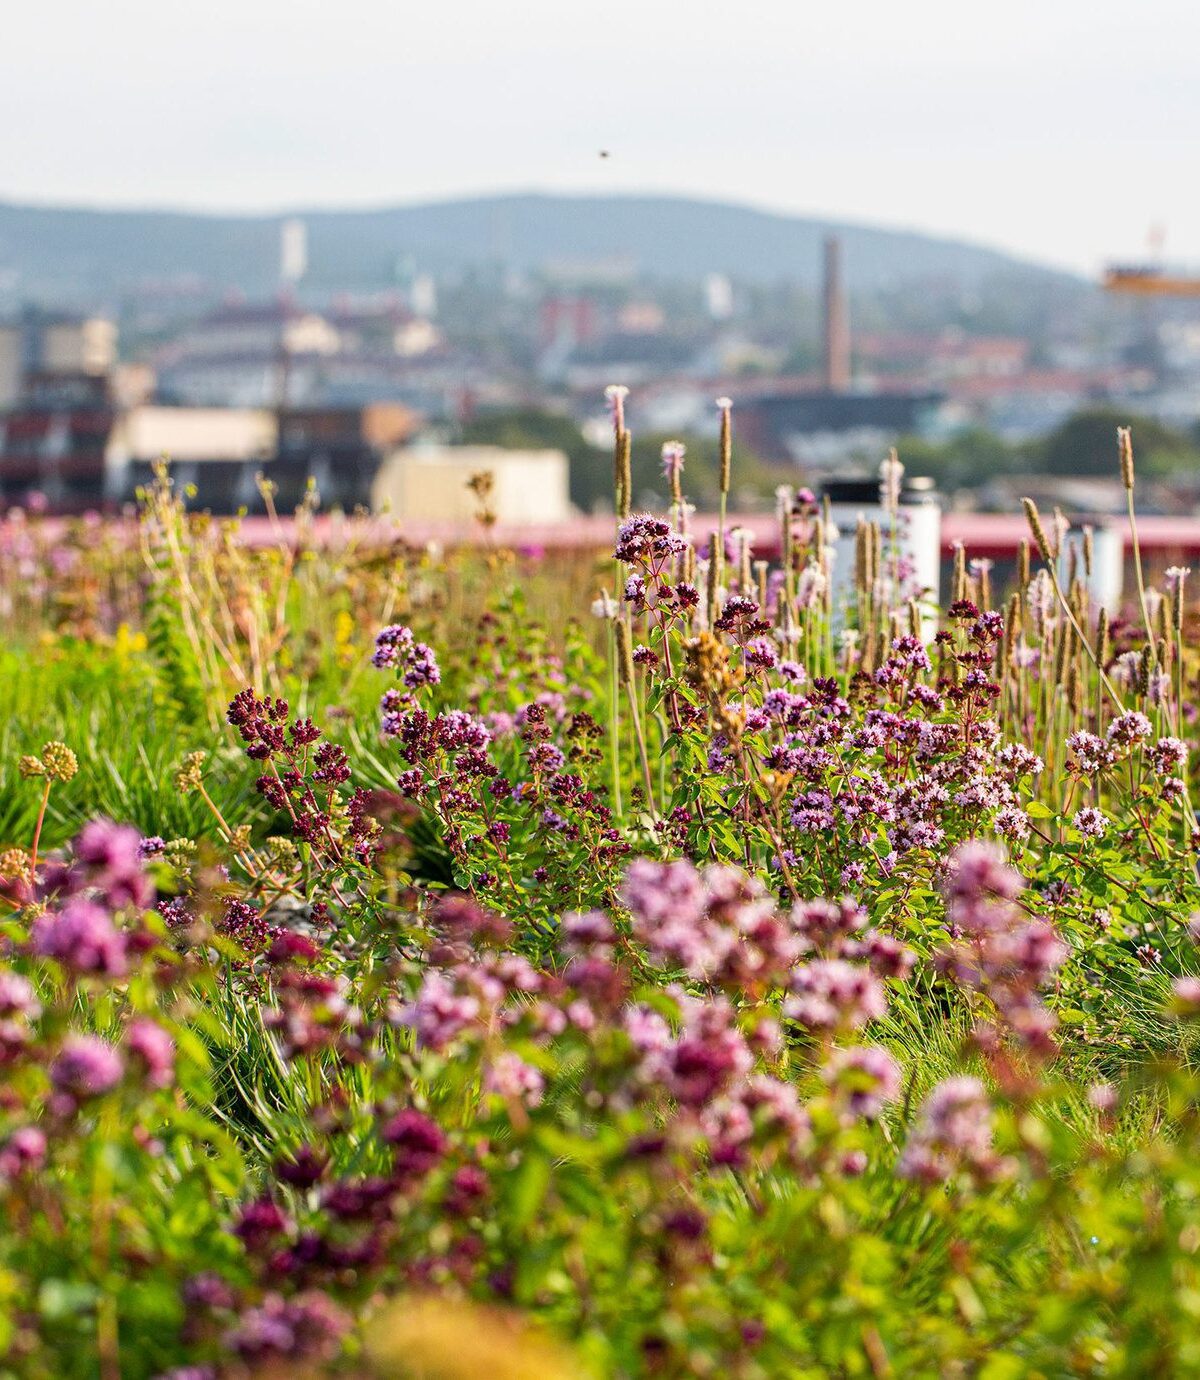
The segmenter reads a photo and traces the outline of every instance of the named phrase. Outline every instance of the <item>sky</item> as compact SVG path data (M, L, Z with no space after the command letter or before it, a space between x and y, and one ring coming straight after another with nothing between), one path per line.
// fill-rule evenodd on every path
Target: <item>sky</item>
M892 0L724 0L507 0L108 0L11 0L0 59L0 198L43 203L232 210L381 205L501 190L674 192L966 238L1093 274L1108 258L1145 258L1154 228L1163 233L1166 259L1200 264L1200 202L1195 173L1200 137L1200 8L1191 0L1002 0Z

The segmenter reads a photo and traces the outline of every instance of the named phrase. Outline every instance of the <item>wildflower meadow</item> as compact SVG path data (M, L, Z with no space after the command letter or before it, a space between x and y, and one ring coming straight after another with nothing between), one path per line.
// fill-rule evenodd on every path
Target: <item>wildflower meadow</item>
M0 1375L19 1377L417 1376L422 1377L1135 1377L1200 1374L1200 836L1193 801L1200 665L1188 570L1142 568L1124 608L1089 605L1089 538L1028 503L1029 534L1010 579L960 550L942 608L916 586L904 549L900 458L882 461L879 519L835 532L828 508L806 490L779 490L777 543L762 558L726 506L736 460L734 407L719 399L721 512L697 531L682 446L664 447L665 510L634 511L624 389L612 388L614 541L606 551L540 558L489 541L443 553L379 535L351 514L314 539L315 495L264 544L246 543L237 523L193 513L164 466L133 519L59 524L17 510L0 523L0 1204ZM1113 445L1136 524L1133 439L1123 431Z

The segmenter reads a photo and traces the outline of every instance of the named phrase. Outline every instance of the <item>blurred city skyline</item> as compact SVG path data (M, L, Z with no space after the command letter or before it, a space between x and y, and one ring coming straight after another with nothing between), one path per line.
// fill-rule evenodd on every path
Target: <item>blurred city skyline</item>
M658 0L618 0L592 13L535 0L502 12L477 0L420 9L359 0L333 8L307 2L217 0L200 11L139 0L91 12L55 1L12 11L0 71L0 114L12 132L0 172L0 199L50 204L252 211L401 204L503 190L677 193L962 238L1094 276L1105 259L1146 257L1151 228L1159 227L1167 259L1200 261L1200 205L1186 176L1200 121L1193 91L1200 12L1178 0L1129 7L1064 0L1052 6L1017 0L997 16L936 0L895 7L863 3L817 9L764 0L737 11L702 2L681 10Z

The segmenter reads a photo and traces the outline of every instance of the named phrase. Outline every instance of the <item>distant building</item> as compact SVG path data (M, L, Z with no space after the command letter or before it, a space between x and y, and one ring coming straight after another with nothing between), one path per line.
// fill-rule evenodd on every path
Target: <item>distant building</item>
M308 261L307 229L304 221L297 218L291 218L284 221L281 226L280 245L280 277L284 283L293 285L299 282L307 271Z
M467 485L472 476L485 472L493 477L489 503L499 523L553 524L566 522L575 514L568 496L568 459L560 450L507 450L500 447L422 445L396 450L382 464L372 487L372 504L376 511L387 511L404 520L468 523L478 514L479 502Z
M265 303L232 303L217 309L186 329L175 342L175 348L186 357L257 353L269 355L282 351L292 354L334 354L341 347L337 328L322 314L301 308L287 298Z
M173 477L178 485L195 487L198 506L225 512L255 505L255 475L264 469L277 450L277 423L275 414L264 409L145 406L134 407L115 418L105 449L105 497L116 503L133 498L138 487L150 483L156 461L169 459Z
M443 344L441 333L429 320L415 317L395 299L365 303L340 302L328 313L312 312L282 299L278 302L226 306L188 327L160 351L155 362L162 396L181 404L246 407L352 406L376 399L413 402L419 387L410 378L413 363L438 362Z
M0 409L16 406L20 401L30 378L51 376L100 378L109 375L116 364L118 332L115 323L101 316L77 316L47 313L37 310L27 310L20 318L0 325Z
M539 328L540 342L543 349L554 348L568 350L594 340L599 329L595 302L588 296L551 295L544 299L539 308Z
M0 502L22 504L38 493L52 511L70 513L120 506L134 500L138 490L151 482L156 463L166 457L177 485L190 489L189 505L219 513L263 510L259 475L275 485L277 509L290 512L313 483L325 506L358 507L370 503L372 481L385 454L413 436L420 419L410 408L386 403L355 407L276 410L265 408L183 407L140 403L119 407L104 380L87 375L38 375L29 377L18 405L0 416Z
M162 392L173 400L193 405L272 406L306 394L310 377L323 359L336 355L342 345L338 330L324 315L303 309L286 298L266 303L233 303L222 306L186 328L158 353L155 364Z
M937 393L887 392L769 391L766 387L739 400L735 413L739 437L763 458L816 467L831 466L858 455L878 455L903 434L925 434L934 428L943 400Z
M40 346L36 356L36 368L45 373L70 374L76 373L98 376L107 375L116 362L118 333L115 323L103 317L50 318L41 323Z
M0 325L0 409L10 408L16 403L21 394L24 372L24 361L22 345L22 331L18 325Z
M732 284L728 276L722 273L714 272L706 275L703 284L705 310L710 319L715 322L726 322L734 313L734 294Z
M948 329L936 334L908 333L880 333L859 336L856 341L856 352L864 371L906 376L925 386L939 387L960 379L987 378L1015 378L1027 369L1031 350L1030 342L1019 337L971 336L958 329Z
M293 408L281 414L277 455L267 474L278 487L277 505L282 511L296 507L311 479L325 507L337 505L347 510L371 505L373 484L386 456L401 444L411 439L420 424L420 416L408 407L392 403L373 403L360 407Z
M89 374L51 375L25 374L22 392L15 406L0 417L0 499L8 503L23 502L36 492L56 511L75 512L100 505L106 491L106 449L115 416L105 380Z

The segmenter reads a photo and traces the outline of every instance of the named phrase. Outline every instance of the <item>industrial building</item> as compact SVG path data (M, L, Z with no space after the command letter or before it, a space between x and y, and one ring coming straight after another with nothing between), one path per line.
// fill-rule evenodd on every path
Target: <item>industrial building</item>
M372 505L376 511L389 513L398 518L422 522L469 523L479 515L481 503L468 484L473 477L486 474L492 477L486 505L497 523L555 524L565 522L575 515L568 495L568 457L560 450L510 450L493 446L417 445L396 450L383 461L372 486Z
M859 386L855 381L849 311L839 238L830 235L824 245L822 303L822 370L819 385L788 388L765 386L738 398L739 435L765 458L801 464L810 470L831 469L863 456L878 456L902 434L920 434L931 429L944 398L941 393L915 389L900 380L888 388Z

